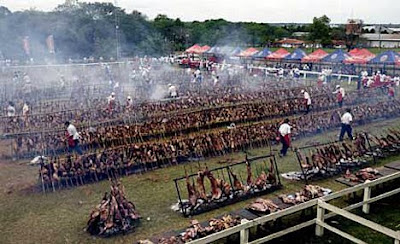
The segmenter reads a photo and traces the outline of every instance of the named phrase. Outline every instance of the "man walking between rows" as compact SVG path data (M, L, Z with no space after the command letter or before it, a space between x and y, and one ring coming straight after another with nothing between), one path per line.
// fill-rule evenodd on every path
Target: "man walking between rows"
M66 120L65 125L67 128L66 134L68 143L69 152L74 151L80 155L84 154L83 153L79 145L79 141L80 137L81 137L77 131L76 127L68 121L67 122Z
M335 93L337 97L337 101L340 108L343 106L343 101L345 96L345 92L344 88L340 87L340 85L338 85L337 84L336 89L333 93L334 95Z
M305 114L308 114L310 110L311 104L311 99L310 95L307 91L303 90L301 90L301 94L302 93L304 97L304 101L306 105L306 110Z
M350 112L352 111L348 108L341 118L341 130L339 138L339 141L343 141L344 134L347 133L348 136L351 141L353 139L352 130L351 124L353 120L353 118Z
M282 144L282 148L280 152L280 156L286 156L288 148L290 147L291 139L290 141L291 127L288 123L289 123L289 119L286 118L279 128L279 134L280 140Z

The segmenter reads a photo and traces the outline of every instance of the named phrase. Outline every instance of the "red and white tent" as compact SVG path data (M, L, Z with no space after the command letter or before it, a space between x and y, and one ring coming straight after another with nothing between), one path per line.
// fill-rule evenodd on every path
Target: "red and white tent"
M197 44L194 45L186 50L185 52L188 53L201 53L202 47Z
M249 48L241 52L238 56L243 57L248 57L252 56L260 51L255 48Z
M197 44L194 45L186 50L184 51L187 53L191 53L200 54L205 52L207 51L212 47L205 45L206 46L201 46Z
M272 53L265 58L268 60L272 60L277 61L282 59L288 56L289 54L290 56L290 52L289 52L286 50L282 48L281 48L276 51Z
M323 49L319 49L304 57L301 61L305 63L310 63L317 62L321 61L324 57L328 56L328 53L322 50Z
M375 55L368 50L366 49L356 49L358 48L351 50L349 53L350 57L344 61L344 63L353 64L365 64L375 57Z
M201 47L201 53L203 53L211 49L211 47L207 45L204 45L206 46Z

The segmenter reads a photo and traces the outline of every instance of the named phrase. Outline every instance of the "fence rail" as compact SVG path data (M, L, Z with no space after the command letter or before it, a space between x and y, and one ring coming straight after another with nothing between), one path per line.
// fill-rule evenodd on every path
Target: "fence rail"
M234 234L240 233L240 244L255 244L264 243L269 241L310 226L315 225L316 229L314 233L318 236L322 236L325 228L355 243L367 243L349 234L327 224L325 220L334 216L339 215L364 226L368 227L394 239L394 244L400 244L400 232L383 226L349 212L351 210L361 207L363 212L368 214L370 209L370 204L380 200L394 195L400 193L400 188L395 189L381 194L371 198L371 188L384 183L398 179L400 179L400 171L393 174L349 188L340 191L321 198L311 200L307 202L249 221L245 220L239 225L194 241L190 242L192 244L200 244L213 242ZM249 232L250 228L290 215L309 208L317 207L317 214L315 218L261 238L249 242ZM328 203L327 202L347 195L359 191L363 191L363 201L343 208L339 208ZM325 215L326 210L331 212Z

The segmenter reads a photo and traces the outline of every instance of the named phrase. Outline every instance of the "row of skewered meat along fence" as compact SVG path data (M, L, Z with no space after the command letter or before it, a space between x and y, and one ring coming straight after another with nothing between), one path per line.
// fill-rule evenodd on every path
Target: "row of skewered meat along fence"
M274 155L267 155L245 160L242 162L222 167L216 168L211 170L205 167L198 166L197 173L187 174L183 177L174 179L179 202L172 209L179 211L185 216L192 216L254 197L255 196L263 195L281 188L281 184L276 159ZM187 200L182 198L187 196Z
M360 133L351 141L338 141L297 148L296 151L296 155L300 166L301 172L292 172L281 174L284 178L296 180L304 180L307 184L309 180L313 180L330 177L345 172L349 169L360 168L372 162L376 162L377 159L395 155L400 153L400 131L393 129L389 129L387 135L378 137L368 133Z
M138 163L137 160L142 161L143 158L137 158L138 149L134 147L133 150L126 150L123 148L102 151L100 154L96 153L89 154L74 158L70 155L65 158L61 159L57 157L49 160L42 157L37 158L36 163L40 166L39 173L39 180L44 191L72 187L116 177L143 172L157 168L187 162L188 159L182 161L178 156L175 160L167 161L156 158L149 160L154 163ZM297 149L297 155L301 171L285 173L283 177L291 179L306 180L332 176L352 167L359 167L367 163L380 157L385 157L389 155L398 153L399 138L400 132L395 129L390 129L386 136L379 137L369 134L363 133L359 133L353 142L334 142L322 145L320 144ZM154 149L150 151L146 151L145 155L149 155L156 154ZM270 143L262 143L258 146L264 146ZM178 147L174 150L180 150Z
M199 165L197 173L187 174L183 177L174 179L179 201L173 208L188 217L253 197L266 194L282 187L280 180L279 172L274 155L267 155L247 160L243 162L210 170L207 167L203 168ZM308 181L330 177L344 173L349 176L349 170L356 170L376 162L377 159L400 154L400 131L390 128L387 135L378 137L367 133L359 133L354 140L342 142L338 141L310 146L297 149L296 154L302 171L282 174L283 176L296 177L295 179ZM369 177L374 180L375 170L367 168L355 173L361 177ZM290 203L290 198L281 198L285 204ZM302 199L301 195L296 195L293 201ZM308 192L313 192L314 188L310 188ZM187 196L187 200L182 198Z
M196 220L191 220L189 227L171 236L165 236L156 240L146 240L141 243L183 243L198 239L240 224L242 219L252 219L284 209L331 193L331 190L315 185L306 184L301 191L288 194L283 194L271 199L261 197L282 187L275 156L271 154L253 158L247 158L241 162L217 168L210 169L205 165L198 164L196 168L197 173L193 173L193 165L186 165L185 176L174 179L179 202L171 208L181 213L185 216L192 216L254 197L258 197L244 209L226 215L211 219L206 223L200 223ZM366 162L371 162L377 159L400 154L400 131L391 128L386 135L377 137L366 133L359 133L352 142L333 142L300 149L308 152L301 152L308 163L321 171L318 177L304 178L310 180L320 177L329 177L338 173L343 173L343 178L356 182L362 182L368 179L373 180L386 172L370 168L365 168L351 173L349 169L356 169L365 166ZM90 234L105 237L133 231L140 223L140 216L134 204L126 198L124 188L119 181L111 180L111 192L105 194L100 203L91 213L86 229ZM336 171L330 170L335 165ZM336 159L332 155L337 155ZM332 163L326 166L328 162Z
M132 119L111 120L95 123L86 123L89 125L78 128L80 135L80 146L83 151L90 152L101 149L144 143L150 144L155 140L169 140L176 135L183 134L196 133L204 130L221 129L233 123L237 125L244 125L248 123L269 122L265 126L275 126L285 117L293 117L291 122L296 129L296 133L316 132L318 127L321 129L334 126L340 123L340 113L344 112L336 109L336 100L326 95L313 96L314 103L311 114L299 117L306 109L303 99L295 98L279 101L264 100L259 103L254 101L244 104L214 108L208 108L184 113L164 115L148 118L140 122ZM68 153L68 141L65 136L65 128L59 130L22 132L17 134L4 134L5 138L9 139L10 145L10 154L4 156L19 158L30 158L36 155L51 155L55 156ZM400 101L394 100L389 102L384 98L379 97L376 101L380 101L380 104L366 101L374 94L368 96L356 93L348 96L356 98L346 99L346 106L352 106L355 123L388 116L396 116L400 105ZM315 118L333 118L323 123ZM384 111L391 106L395 106L394 111ZM57 121L62 124L63 119ZM368 111L370 107L374 112Z
M248 220L252 220L293 206L299 204L306 202L310 200L330 194L332 191L329 189L321 187L317 185L305 185L300 191L292 193L279 195L280 196L271 199L261 198L256 199L244 208L209 220L201 223L195 219L191 219L188 227L182 230L173 231L153 237L149 239L139 241L138 244L177 244L186 243L222 231L240 224L244 219ZM225 241L228 243L236 243L237 241L236 237L232 236Z
M128 175L137 172L142 172L153 169L185 162L191 158L216 157L227 153L243 151L249 148L266 146L270 145L272 138L276 137L279 121L270 121L235 127L231 129L218 130L200 134L195 134L189 137L176 137L163 141L156 141L141 143L136 143L103 149L99 152L90 152L74 159L69 156L61 160L57 156L48 161L42 160L40 171L40 179L42 186L50 188L73 186L109 178L111 174ZM294 137L312 134L322 128L327 129L335 128L339 122L331 119L331 113L318 113L317 120L312 119L317 118L311 115L299 117L292 120ZM359 146L355 145L360 152L370 149L368 145L361 141ZM314 173L315 167L309 167L304 170L311 174L324 173L319 169ZM317 163L321 164L321 157L314 157ZM306 165L307 159L303 157L302 165ZM385 142L381 140L380 145L385 149ZM399 111L397 104L392 111ZM380 106L376 110L383 110L384 108ZM373 136L370 140L377 140Z

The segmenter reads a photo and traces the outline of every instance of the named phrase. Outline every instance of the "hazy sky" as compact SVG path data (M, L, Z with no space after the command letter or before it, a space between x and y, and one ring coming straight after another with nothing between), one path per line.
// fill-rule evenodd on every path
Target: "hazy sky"
M331 18L333 23L344 23L350 17L359 18L363 19L366 23L400 23L400 15L398 11L400 7L400 0L199 0L195 1L187 0L117 0L119 6L126 9L128 12L134 9L139 11L152 18L161 13L173 18L180 18L183 20L200 20L222 18L233 21L279 22L311 22L313 16L320 16L324 14ZM0 5L6 6L13 11L28 9L32 7L42 10L51 10L59 4L63 3L65 0L0 0ZM97 0L99 2L110 2L110 0ZM86 2L95 2L96 0L86 0Z

